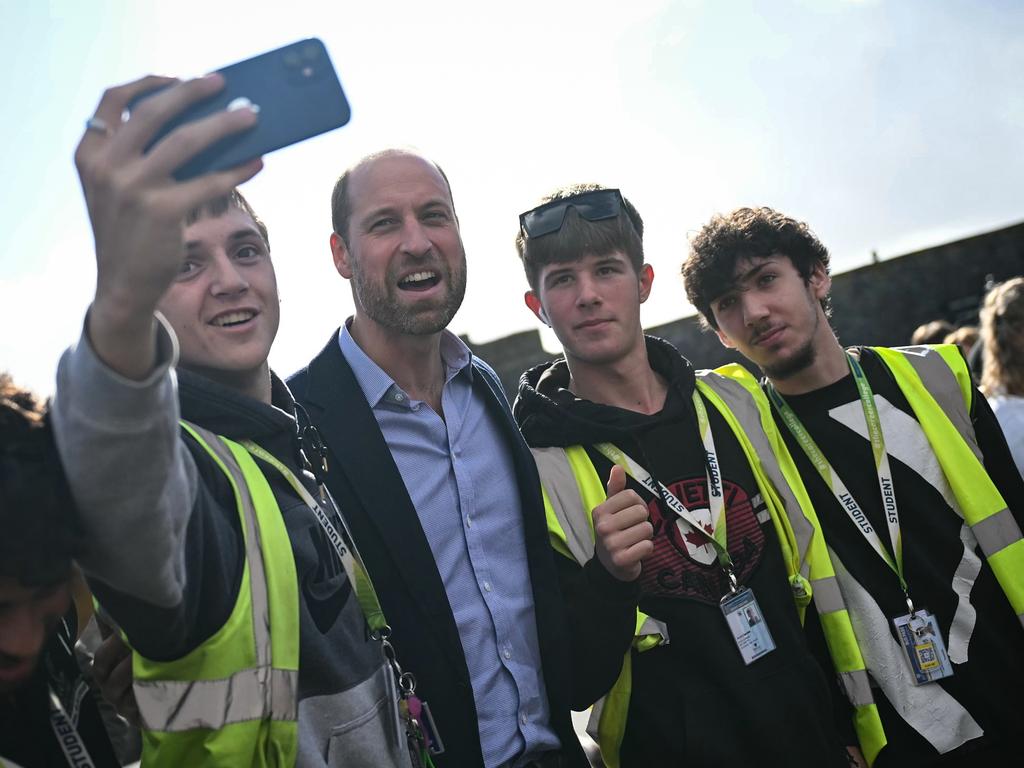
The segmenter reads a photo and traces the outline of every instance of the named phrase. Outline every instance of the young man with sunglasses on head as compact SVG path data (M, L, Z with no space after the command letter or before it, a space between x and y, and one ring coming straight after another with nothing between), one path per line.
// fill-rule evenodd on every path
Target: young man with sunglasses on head
M342 519L322 486L321 461L308 429L299 435L292 396L266 360L279 326L279 299L266 228L234 187L260 171L261 161L179 182L171 173L195 153L257 120L252 110L226 111L183 125L146 151L153 134L172 116L223 88L223 77L212 75L182 83L151 77L106 91L75 155L96 241L97 285L80 340L61 360L53 411L55 436L83 522L84 544L80 561L104 610L119 624L133 648L134 693L144 733L143 764L155 766L409 767L409 722L399 711L396 679L378 605ZM170 86L148 98L122 120L126 104L159 86Z
M968 766L1020 764L1018 735L1024 712L1020 692L1024 685L1024 548L1020 528L1024 515L1024 486L986 399L975 390L964 358L955 345L842 348L829 323L829 253L806 225L769 208L743 209L713 218L695 237L683 269L688 297L725 345L738 350L766 374L760 385L750 374L735 377L773 420L782 438L775 441L780 463L795 463L813 503L815 535L810 566L815 600L806 622L809 640L824 664L830 657L843 677L867 670L872 686L846 686L863 753L873 766ZM848 615L853 632L835 622Z
M752 398L725 376L695 370L669 343L643 334L639 311L650 292L655 274L643 258L643 223L637 211L617 190L582 184L555 191L543 204L521 215L516 245L530 285L525 302L541 321L551 326L564 347L564 358L524 373L514 413L538 463L548 507L549 528L573 633L573 705L580 710L597 702L592 718L605 762L610 766L779 765L818 768L847 765L848 754L830 716L832 706L826 677L807 649L799 617L809 596L802 560L810 529L787 522L801 507L772 455Z

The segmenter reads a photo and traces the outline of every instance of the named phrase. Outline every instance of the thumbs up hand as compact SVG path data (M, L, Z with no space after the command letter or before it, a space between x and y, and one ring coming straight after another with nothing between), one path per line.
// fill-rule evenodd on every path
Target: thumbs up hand
M626 489L626 473L616 464L611 470L607 484L608 498L592 510L595 535L595 554L608 572L621 581L634 581L640 576L642 560L653 552L653 527L650 522L647 506L635 491Z

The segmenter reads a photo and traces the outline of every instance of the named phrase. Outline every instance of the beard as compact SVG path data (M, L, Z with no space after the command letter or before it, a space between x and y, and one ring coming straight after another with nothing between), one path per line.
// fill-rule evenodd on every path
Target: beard
M815 343L817 332L821 322L821 317L818 312L818 302L808 295L809 309L814 318L814 324L807 342L788 358L769 364L765 364L761 366L763 372L770 380L785 380L791 378L812 366L816 359L817 354Z
M798 350L793 356L788 359L780 361L774 364L767 364L762 366L762 370L767 377L772 380L785 380L790 378L812 366L816 358L816 350L812 341L808 341L805 345Z
M445 288L444 295L435 301L421 303L415 307L404 306L400 299L401 289L397 287L399 266L389 268L385 282L381 284L367 277L357 262L352 264L353 276L352 283L356 301L369 317L379 325L408 335L430 335L445 329L459 309L464 298L466 286L466 263L464 254L454 270L444 263L425 263L417 266L421 269L434 271L440 276Z

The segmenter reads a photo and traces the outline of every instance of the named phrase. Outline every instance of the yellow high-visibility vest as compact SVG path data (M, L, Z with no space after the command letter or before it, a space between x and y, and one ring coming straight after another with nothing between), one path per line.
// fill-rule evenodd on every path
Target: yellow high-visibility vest
M965 362L956 345L931 345L900 348L870 347L888 368L915 415L958 503L1004 593L1024 625L1024 548L1020 528L986 471L970 416L973 385ZM850 678L845 674L855 668L863 670L864 664L834 572L828 548L819 533L812 538L811 571L822 576L813 579L815 602L830 653L854 709L854 724L865 759L872 765L887 741L876 707L863 705L872 698L867 675ZM776 447L776 454L799 498L808 498L789 451L772 421L772 441ZM727 366L728 375L742 384L761 409L771 418L770 404L754 377L740 366ZM817 533L822 527L809 501L803 510Z
M714 371L698 371L697 388L701 396L723 416L739 443L769 510L801 620L808 602L813 598L829 640L829 647L847 694L855 709L855 722L861 741L872 749L872 760L885 741L867 674L809 499L774 422L768 403L747 370L734 364ZM582 565L594 555L593 509L606 499L606 490L583 446L533 449L543 484L549 536L556 551ZM588 731L598 743L608 768L619 768L621 743L625 732L631 688L631 650L625 654L621 674L610 691L594 705ZM665 624L638 611L633 646L640 653L668 640ZM749 390L745 379L752 381L758 397ZM771 459L780 452L780 461Z
M150 660L133 651L134 692L143 723L143 766L205 766L277 768L294 767L297 755L297 693L299 650L299 592L291 544L276 500L261 470L243 446L188 423L182 423L226 475L234 492L244 537L245 562L236 603L228 619L218 631L185 657L171 661Z
M903 348L872 348L891 371L914 412L949 483L954 495L992 570L1020 621L1024 625L1024 544L1019 526L985 469L970 415L973 387L969 370L956 344Z

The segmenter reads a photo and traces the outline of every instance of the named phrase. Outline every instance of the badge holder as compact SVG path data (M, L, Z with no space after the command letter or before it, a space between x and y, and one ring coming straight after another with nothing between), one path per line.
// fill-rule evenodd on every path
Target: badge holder
M386 626L381 630L370 635L374 639L379 640L390 670L389 681L389 692L398 702L399 722L395 724L397 740L406 739L414 768L433 768L432 756L444 753L444 747L428 704L415 694L417 682L412 672L404 672L398 662L395 650L389 641L390 628Z
M773 651L776 647L763 615L752 590L748 587L739 588L735 574L730 568L725 571L729 580L729 592L720 600L720 608L739 651L746 666Z
M935 616L924 609L916 610L908 594L906 599L909 613L892 619L899 640L914 677L916 686L952 676L954 672Z

